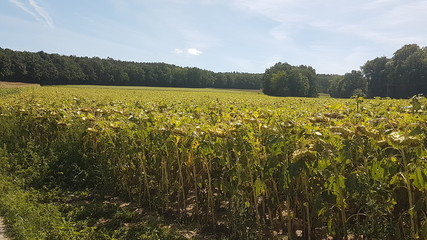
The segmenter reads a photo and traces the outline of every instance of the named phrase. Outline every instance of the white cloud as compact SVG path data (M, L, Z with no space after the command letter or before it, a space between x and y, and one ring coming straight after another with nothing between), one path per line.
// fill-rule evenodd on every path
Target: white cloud
M188 50L187 48L187 53L191 55L199 56L199 55L203 54L203 52L197 49L193 48L189 48Z
M8 0L22 10L34 17L38 22L40 22L44 23L51 28L55 28L55 26L53 20L45 9L38 4L36 0L28 0L28 3L26 4L18 0Z
M195 48L189 48L184 51L184 50L178 48L174 50L174 53L177 54L185 54L183 53L190 55L198 56L202 54L203 54L203 52Z

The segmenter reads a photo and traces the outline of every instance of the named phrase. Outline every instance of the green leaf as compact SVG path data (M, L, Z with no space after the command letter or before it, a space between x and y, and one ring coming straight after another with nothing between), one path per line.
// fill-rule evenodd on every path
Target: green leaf
M413 185L418 189L421 191L427 191L427 187L426 183L427 181L427 177L421 168L416 168L414 173L410 175L410 179L414 180L413 181Z
M421 107L422 107L420 102L418 98L419 97L414 97L416 96L412 97L412 110L415 112L421 109Z
M384 181L385 177L385 171L382 167L380 162L374 162L371 168L371 175L373 179L379 182L380 182Z
M409 134L409 136L414 136L422 134L423 132L422 128L419 126L416 127L416 128L412 130Z
M256 195L259 196L263 194L264 193L265 193L266 186L265 183L260 180L260 178L257 178L255 182L255 187Z

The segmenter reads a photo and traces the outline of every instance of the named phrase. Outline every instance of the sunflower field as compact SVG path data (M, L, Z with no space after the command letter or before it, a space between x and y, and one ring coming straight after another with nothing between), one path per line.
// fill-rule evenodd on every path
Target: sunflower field
M427 101L422 95L404 100L378 99L286 98L270 97L254 92L225 90L124 87L69 87L41 87L0 94L0 174L9 184L18 185L27 191L59 192L66 191L70 194L83 190L102 197L115 197L183 224L196 224L200 232L209 232L223 239L286 239L325 239L329 236L335 239L427 239ZM39 200L56 206L65 219L73 219L51 193ZM12 210L0 194L0 212L7 217ZM97 231L96 224L88 224L74 230ZM99 235L99 239L119 239ZM62 225L57 228L67 229Z

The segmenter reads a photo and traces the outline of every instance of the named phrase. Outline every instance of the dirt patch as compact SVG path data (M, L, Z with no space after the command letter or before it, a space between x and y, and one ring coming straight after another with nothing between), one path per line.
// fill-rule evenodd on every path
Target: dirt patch
M38 87L41 85L39 84L28 83L18 82L6 82L0 81L0 88L10 88L27 87Z

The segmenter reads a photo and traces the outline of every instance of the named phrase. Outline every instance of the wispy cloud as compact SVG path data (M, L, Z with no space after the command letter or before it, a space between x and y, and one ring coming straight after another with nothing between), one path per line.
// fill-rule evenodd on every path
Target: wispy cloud
M9 1L17 6L17 7L31 15L38 20L40 19L39 16L29 9L22 3L18 0L9 0Z
M230 0L230 5L235 9L253 15L257 15L275 22L275 26L270 27L269 31L271 43L268 48L274 48L287 58L282 61L293 61L312 65L321 72L332 71L326 69L334 69L338 72L342 72L344 68L354 69L363 64L369 59L379 56L391 54L405 44L416 43L422 46L427 45L427 32L423 31L427 17L425 13L427 9L426 0L416 0L412 1L400 0L306 0Z
M8 0L22 10L34 17L38 22L41 22L45 24L51 28L55 28L55 26L53 20L50 16L48 12L42 7L39 4L36 0L30 0L26 3L24 3L19 0Z
M50 16L48 12L35 1L37 0L29 0L30 5L32 6L35 11L45 22L49 27L53 28L55 27L53 21L53 20Z
M198 56L202 54L203 54L203 52L195 48L189 48L185 50L185 51L181 49L176 49L173 51L177 54L185 54L183 53L190 55Z
M293 31L301 29L314 29L326 32L351 35L362 38L377 44L402 44L409 39L424 39L427 34L425 31L419 31L427 19L425 13L427 10L427 5L425 0L418 0L409 2L405 0L380 0L370 1L351 0L347 1L331 0L318 1L306 0L297 1L283 0L267 0L263 1L251 0L233 0L233 5L242 10L262 15L275 21L280 25L271 32L273 37L280 38L292 36ZM412 36L408 36L409 31Z
M181 54L185 52L181 49L176 49L173 51L177 54Z

